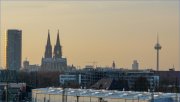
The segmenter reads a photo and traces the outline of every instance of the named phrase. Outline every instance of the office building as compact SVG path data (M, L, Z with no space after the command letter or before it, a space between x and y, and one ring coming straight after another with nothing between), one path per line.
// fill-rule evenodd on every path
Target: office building
M6 45L7 43L6 48L6 68L9 70L19 70L21 67L21 62L22 46L22 32L21 30L13 29L9 29L8 31L7 29L7 34L6 38L7 36L6 41L7 39Z
M91 68L86 68L79 70L67 72L65 74L61 74L61 76L69 76L65 79L69 81L70 81L70 78L69 79L67 78L72 76L70 75L76 75L75 79L72 81L78 81L75 83L78 83L79 79L78 75L81 75L80 82L80 86L84 88L84 87L88 88L95 84L96 83L100 80L104 78L109 78L117 80L122 80L127 81L129 89L132 90L136 81L140 78L145 78L148 82L150 88L156 87L159 86L159 76L154 74L154 72L146 70L136 70L118 69L107 68L99 67L95 68L97 69Z

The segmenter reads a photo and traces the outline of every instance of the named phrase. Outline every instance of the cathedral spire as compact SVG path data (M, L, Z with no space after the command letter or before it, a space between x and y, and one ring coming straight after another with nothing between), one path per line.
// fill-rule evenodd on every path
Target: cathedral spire
M60 45L59 33L59 29L57 35L56 45L60 46L58 45Z
M47 45L51 45L50 36L50 31L48 29L48 36L47 41Z
M52 58L52 48L50 38L50 31L48 29L48 35L46 47L45 54L45 58Z
M57 37L56 44L54 48L54 57L57 58L62 58L62 52L60 42L59 35L59 31L58 29Z

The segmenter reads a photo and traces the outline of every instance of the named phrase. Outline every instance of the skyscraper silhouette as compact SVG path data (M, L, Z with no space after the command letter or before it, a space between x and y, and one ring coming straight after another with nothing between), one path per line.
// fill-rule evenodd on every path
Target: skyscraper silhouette
M14 29L11 29L7 30L7 37L6 35L7 39L6 52L6 65L7 69L12 70L19 70L21 67L21 56L22 52L21 54L22 50L21 52L22 48L22 31L20 30Z

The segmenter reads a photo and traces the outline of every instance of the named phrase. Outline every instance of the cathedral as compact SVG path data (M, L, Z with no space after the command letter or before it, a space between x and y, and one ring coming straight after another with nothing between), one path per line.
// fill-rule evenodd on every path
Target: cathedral
M62 48L60 44L59 33L59 29L58 31L56 43L54 47L54 51L52 54L52 47L50 37L50 33L48 29L48 34L47 43L45 49L45 53L43 59L42 57L41 66L41 70L44 71L66 71L67 69L67 59L62 57Z

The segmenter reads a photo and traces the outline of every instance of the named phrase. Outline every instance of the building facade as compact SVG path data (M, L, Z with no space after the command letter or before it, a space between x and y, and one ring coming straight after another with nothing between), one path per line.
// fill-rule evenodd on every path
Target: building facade
M64 83L73 82L78 82L76 83L80 85L81 83L81 74L77 75L60 75L59 77L61 86L62 85L66 84Z
M140 78L142 77L146 79L147 80L149 85L148 87L151 88L158 87L159 85L159 76L157 75L153 72L146 70L135 70L119 69L106 68L100 67L95 68L97 69L91 68L86 68L79 70L69 72L64 74L64 76L72 75L76 75L76 79L78 82L79 80L77 76L80 75L81 75L81 82L80 86L84 88L88 88L92 86L94 84L100 80L104 78L111 78L117 80L122 80L127 81L129 89L133 89L134 86L136 81Z
M27 60L23 61L23 68L22 66L21 71L28 72L36 72L40 70L40 66L36 64L30 64L28 60L26 59Z
M179 102L176 100L180 100L180 95L178 92L177 94L173 93L167 93L153 92L155 93L150 92L146 92L130 91L126 91L102 90L84 89L76 89L68 88L64 89L60 88L55 88L49 87L51 88L45 88L33 89L32 92L32 102Z
M6 68L10 70L19 70L21 67L21 58L22 54L21 56L22 52L22 32L21 30L11 29L7 31L7 35L6 38L7 36L6 49Z
M138 70L139 68L139 64L136 59L135 61L134 59L132 66L133 71L134 70Z
M18 75L17 71L13 70L7 70L3 69L3 71L1 68L0 73L0 83L4 83L8 81L8 82L12 82L13 83L18 81Z
M50 33L48 30L48 35L47 42L45 50L45 52L44 56L41 61L41 70L44 71L66 71L67 69L67 59L62 57L62 48L60 44L59 33L59 29L58 31L56 43L54 47L54 51L52 54L52 47L50 37Z

